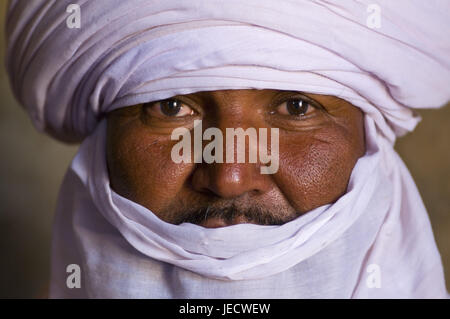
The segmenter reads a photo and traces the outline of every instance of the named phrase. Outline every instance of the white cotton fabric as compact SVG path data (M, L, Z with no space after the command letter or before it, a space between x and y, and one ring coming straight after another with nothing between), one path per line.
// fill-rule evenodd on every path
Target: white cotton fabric
M396 137L414 129L419 119L411 109L439 107L450 99L450 41L444 31L449 20L450 4L446 1L376 1L381 8L382 26L373 30L366 25L368 1L277 1L262 0L238 1L184 1L114 0L74 1L12 0L8 14L7 30L8 40L7 64L14 93L31 115L36 126L62 140L83 140L80 150L70 167L61 190L54 227L51 297L174 298L432 298L447 296L441 261L426 211L408 170L392 148ZM249 88L291 90L339 96L364 110L367 151L354 167L346 193L337 202L317 208L282 226L238 225L215 229L207 229L193 224L171 225L160 220L151 211L116 194L110 189L105 156L106 125L103 115L117 108L200 91ZM81 4L82 29L67 29L65 8L71 3ZM81 289L68 289L66 267L74 263L80 265L83 277ZM374 268L379 274L374 286Z

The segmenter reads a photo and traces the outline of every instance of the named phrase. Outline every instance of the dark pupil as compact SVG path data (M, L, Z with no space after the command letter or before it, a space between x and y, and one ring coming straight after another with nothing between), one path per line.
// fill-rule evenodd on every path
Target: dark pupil
M172 99L168 100L165 100L161 102L161 111L167 116L173 116L179 113L181 107L181 103L176 100Z
M307 111L309 106L308 102L305 101L300 99L293 99L288 101L287 102L287 107L289 114L294 115L305 115Z

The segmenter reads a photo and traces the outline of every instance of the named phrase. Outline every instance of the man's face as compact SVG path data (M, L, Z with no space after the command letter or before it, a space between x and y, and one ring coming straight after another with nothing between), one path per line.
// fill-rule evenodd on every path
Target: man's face
M208 227L221 227L239 223L272 224L283 224L310 210L335 201L345 193L352 170L357 160L365 151L363 114L359 109L337 97L276 90L221 90L177 96L161 101L119 109L110 113L108 119L107 163L112 187L117 193L149 209L161 219L174 224L189 222ZM261 162L251 163L248 159L248 142L245 149L247 154L245 163L234 162L212 163L175 163L171 157L172 149L179 141L170 139L174 129L184 127L193 130L195 120L202 120L202 129L217 128L223 133L225 145L226 128L254 128L258 133L260 128L268 128L268 149L270 154L270 132L272 128L279 128L279 170L273 174L260 174ZM210 142L203 140L203 147ZM224 145L224 159L227 150Z

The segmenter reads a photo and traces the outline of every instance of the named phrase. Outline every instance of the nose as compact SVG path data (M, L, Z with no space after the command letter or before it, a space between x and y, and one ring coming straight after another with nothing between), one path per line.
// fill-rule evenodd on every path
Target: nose
M211 113L204 122L204 130L208 126L217 128L222 132L223 140L223 162L218 162L206 163L204 162L196 164L192 177L192 185L194 189L200 192L212 193L216 196L227 199L239 197L246 194L253 195L259 195L268 192L273 187L272 176L265 174L261 174L261 164L258 155L256 161L250 159L250 137L245 137L245 147L241 148L238 147L238 139L236 138L233 148L227 145L227 128L240 128L244 130L251 128L256 129L256 140L258 140L258 128L261 124L259 116L255 116L254 106L255 100L255 95L248 95L238 91L230 90L213 92L211 103L213 103L215 112ZM238 159L238 152L245 152L245 160L242 164ZM228 151L234 160L230 163L227 159ZM253 142L251 151L254 156L255 153L255 145Z
M193 188L197 191L205 193L211 193L218 197L230 199L238 197L248 193L251 195L259 195L269 191L271 187L271 177L266 174L261 174L261 166L258 155L256 162L250 160L250 140L245 138L245 148L239 148L236 139L233 147L227 146L226 127L221 125L221 131L223 135L223 162L201 163L196 165L193 173L192 180ZM245 152L245 160L242 164L238 159L238 152ZM233 161L230 164L227 159L227 152L231 152ZM255 152L256 150L253 143L252 151Z
M260 169L258 163L200 163L196 168L193 174L192 183L195 190L204 193L211 193L219 197L227 199L235 198L247 194L254 196L263 194L270 190L270 179L268 175L264 175L260 173Z

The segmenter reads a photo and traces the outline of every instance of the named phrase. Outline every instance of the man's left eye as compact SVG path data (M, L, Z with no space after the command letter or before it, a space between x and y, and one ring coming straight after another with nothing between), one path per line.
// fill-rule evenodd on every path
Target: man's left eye
M304 99L300 98L292 98L280 104L276 109L278 113L278 114L294 116L304 116L310 113L314 110L314 106L308 101Z
M145 111L150 115L161 117L181 117L193 115L195 114L195 111L187 105L181 101L176 99L168 99L144 105Z

